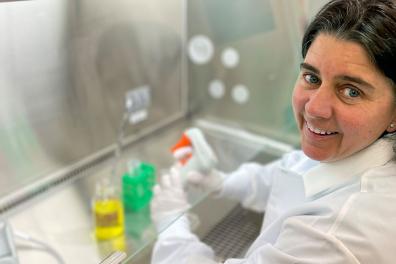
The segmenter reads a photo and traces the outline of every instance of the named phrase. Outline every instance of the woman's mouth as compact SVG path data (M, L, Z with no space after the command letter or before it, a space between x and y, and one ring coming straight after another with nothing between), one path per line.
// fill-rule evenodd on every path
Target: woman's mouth
M308 130L313 133L318 135L325 136L337 134L339 132L330 131L323 129L315 127L311 124L309 124L306 120L306 125Z

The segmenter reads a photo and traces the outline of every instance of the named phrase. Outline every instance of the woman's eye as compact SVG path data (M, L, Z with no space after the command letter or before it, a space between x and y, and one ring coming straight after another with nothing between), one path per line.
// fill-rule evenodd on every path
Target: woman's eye
M306 82L310 84L316 84L320 83L320 79L315 75L311 74L304 74L304 76L303 76Z
M347 97L354 98L359 97L361 95L360 91L354 88L349 87L344 89L343 88L342 94L343 92L343 95Z

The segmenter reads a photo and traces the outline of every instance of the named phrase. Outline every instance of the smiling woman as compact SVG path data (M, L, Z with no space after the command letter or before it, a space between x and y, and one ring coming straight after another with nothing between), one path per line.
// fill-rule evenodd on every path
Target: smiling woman
M394 91L392 82L378 68L370 59L368 54L362 46L355 42L342 39L329 32L318 34L312 43L301 66L300 78L296 82L293 97L293 104L297 121L301 132L301 147L305 154L313 159L323 161L334 161L342 159L368 146L378 139L385 131L394 132L396 128L389 125L396 122L396 108Z
M220 176L224 181L217 190L218 196L236 199L244 206L257 211L266 211L261 232L246 254L239 259L227 259L224 264L299 263L321 263L344 264L375 263L395 263L394 240L396 236L396 163L393 152L396 124L396 0L333 0L323 7L308 27L302 42L302 54L304 59L300 67L300 74L296 82L292 100L295 116L301 135L301 151L290 152L277 161L264 165L255 163L243 164L237 171L227 174L216 171L200 172L201 185ZM154 249L152 263L173 263L214 263L213 251L190 232L188 218L182 217L167 230L161 234ZM164 187L161 193L183 193L183 188L175 186ZM154 198L158 203L152 210L160 210L160 201L167 201L165 196L158 194ZM166 210L167 215L184 207L175 205L171 210ZM185 200L180 198L177 204L186 206ZM170 203L164 203L162 207L168 209ZM164 219L154 219L161 223Z
M302 51L304 61L301 65L300 77L296 84L293 96L293 104L297 121L301 132L301 147L310 158L323 161L335 161L346 157L366 147L384 135L395 131L396 115L395 85L396 81L395 64L396 43L395 34L396 23L394 17L396 4L392 1L339 1L331 1L317 16L307 30L303 40ZM333 133L321 133L324 131Z

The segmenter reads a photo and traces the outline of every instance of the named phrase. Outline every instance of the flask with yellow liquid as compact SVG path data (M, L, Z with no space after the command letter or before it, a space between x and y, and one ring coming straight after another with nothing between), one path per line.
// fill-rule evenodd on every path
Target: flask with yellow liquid
M98 182L96 186L95 195L93 199L92 208L95 227L95 235L98 240L106 240L114 238L123 234L124 232L124 217L123 206L120 199L117 194L114 186L110 182L109 180L103 180Z

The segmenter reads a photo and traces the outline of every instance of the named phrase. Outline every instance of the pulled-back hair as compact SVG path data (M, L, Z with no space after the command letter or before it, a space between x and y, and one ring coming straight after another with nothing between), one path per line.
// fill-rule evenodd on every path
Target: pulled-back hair
M302 43L302 56L305 57L310 46L319 33L327 33L344 40L352 41L361 45L366 51L371 60L384 75L390 79L396 84L396 6L395 1L389 0L333 0L324 6L315 17L305 32Z

